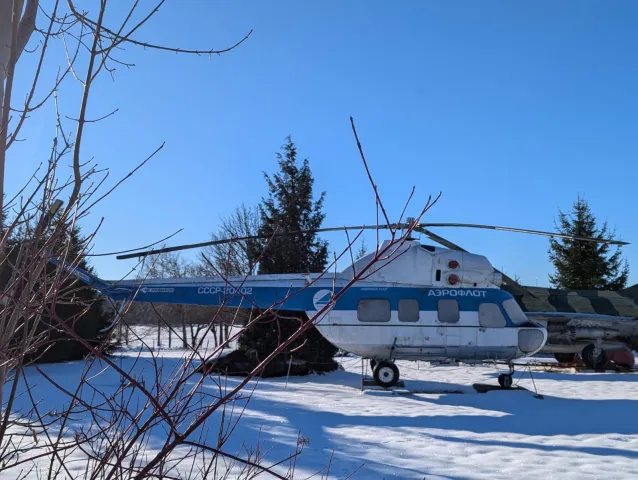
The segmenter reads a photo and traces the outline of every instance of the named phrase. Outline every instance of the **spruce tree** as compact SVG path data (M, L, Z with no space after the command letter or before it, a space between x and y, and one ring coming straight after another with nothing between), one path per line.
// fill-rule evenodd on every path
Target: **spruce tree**
M101 346L108 335L108 328L111 324L111 320L104 310L104 301L95 290L86 286L75 277L71 277L62 284L62 292L69 292L63 302L55 304L55 317L44 316L40 323L41 330L46 330L48 334L47 351L37 353L32 357L39 362L55 362L76 360L84 357L91 351L63 329L60 324L64 323L74 331L76 335L95 347ZM86 241L82 236L80 227L76 225L72 230L65 235L57 253L66 255L68 259L76 260L79 267L91 273L95 273L93 268L81 254L84 250ZM50 273L56 267L49 263L48 269Z
M549 276L549 280L555 288L568 289L597 290L619 290L625 288L628 279L629 269L627 262L621 260L621 251L618 246L615 252L611 253L609 244L567 239L552 239L550 241L549 255L555 269L555 274ZM611 240L615 239L614 233L609 231L606 221L601 228L597 227L595 217L586 201L579 196L572 206L570 214L566 214L559 210L559 221L557 228L561 234L581 236Z
M269 190L269 197L259 205L261 218L260 235L271 235L276 232L288 232L298 230L311 230L320 228L325 216L322 211L325 192L322 192L317 200L313 200L313 189L314 179L311 172L308 158L304 159L300 168L297 159L297 149L289 135L282 147L284 153L276 152L280 171L271 176L264 172ZM264 274L302 273L318 273L323 271L327 265L328 251L327 242L318 238L316 233L294 235L283 235L263 239L253 246L253 255L260 256L258 272Z
M314 180L307 157L299 166L296 147L289 135L282 147L283 153L277 153L279 171L272 176L264 173L269 189L269 195L259 206L261 218L259 233L269 237L255 243L251 254L255 260L259 257L258 274L313 273L321 272L327 267L328 243L318 238L316 233L285 235L270 237L275 232L287 232L301 230L311 230L320 228L325 216L322 210L325 192L321 193L317 199L312 198ZM303 312L280 311L275 315L264 318L243 332L239 339L239 346L252 361L261 361L284 341L308 319ZM297 339L278 360L288 362L291 354L295 360L302 360L310 371L327 371L337 368L333 358L337 350L313 326ZM281 371L274 366L273 371Z
M69 305L60 305L56 307L60 316L67 324L72 325L77 335L95 347L99 346L107 338L108 328L111 324L111 318L104 311L105 300L94 290L86 286L75 278L69 280L77 303ZM94 268L88 262L86 257L81 254L86 249L86 240L82 235L80 227L76 225L69 233L69 258L75 259L79 257L78 266L95 275ZM69 359L78 359L88 354L89 350L76 340L70 342L63 342L60 346L67 343L67 350L62 354Z
M358 250L356 255L355 260L358 260L367 255L367 247L365 243L365 239L363 238L362 238L359 250Z
M45 309L45 313L38 321L36 332L46 337L40 347L33 350L25 360L39 362L56 362L80 359L88 354L90 350L66 332L61 323L71 327L79 337L96 347L102 345L108 334L107 328L111 322L103 307L104 301L93 289L86 286L80 281L71 276L60 285L61 296L58 303ZM11 278L12 270L17 263L21 244L30 240L32 235L25 226L14 230L7 242L7 268L0 270L0 288L4 288ZM82 251L85 241L82 237L81 229L77 226L69 232L63 235L54 253L61 254L70 260L76 260ZM93 267L87 263L86 258L81 258L77 265L94 274ZM57 267L52 263L48 263L46 269L47 274L52 274ZM43 242L50 237L45 232L38 242ZM52 310L56 313L52 316L46 314ZM36 284L34 292L41 287Z

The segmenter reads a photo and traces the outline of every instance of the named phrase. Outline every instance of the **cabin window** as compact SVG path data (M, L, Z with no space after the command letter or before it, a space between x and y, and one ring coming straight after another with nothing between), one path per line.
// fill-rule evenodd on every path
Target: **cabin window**
M487 328L498 328L505 327L506 321L499 306L495 303L483 303L479 305L479 322L482 327Z
M460 320L459 305L457 300L449 299L443 299L438 301L438 318L441 323L456 323Z
M400 299L398 305L398 317L399 321L406 322L417 322L419 319L419 301L416 299Z
M503 306L512 323L518 325L526 323L528 320L525 314L518 304L514 299L509 299L503 302Z
M360 299L358 305L357 316L359 321L366 322L388 322L391 318L391 314L390 301L386 299Z

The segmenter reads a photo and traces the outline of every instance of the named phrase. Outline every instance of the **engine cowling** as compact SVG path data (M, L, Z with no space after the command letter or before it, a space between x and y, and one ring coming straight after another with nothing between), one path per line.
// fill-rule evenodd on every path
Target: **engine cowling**
M463 252L449 251L440 254L433 264L435 277L435 284L447 287L471 288L476 287L499 288L502 283L502 274L496 271L485 256Z

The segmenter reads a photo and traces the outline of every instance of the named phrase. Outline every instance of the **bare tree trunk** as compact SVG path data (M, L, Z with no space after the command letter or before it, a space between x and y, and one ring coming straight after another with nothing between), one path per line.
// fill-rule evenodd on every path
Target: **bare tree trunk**
M3 209L4 191L4 177L6 154L6 141L8 133L8 124L9 111L5 112L4 96L7 92L6 106L10 108L11 87L13 80L13 74L15 66L29 40L34 29L38 8L39 0L27 0L27 6L22 17L24 0L0 0L0 120L0 177L0 213ZM6 91L4 81L8 82Z
M180 310L181 310L182 333L183 343L183 348L186 349L188 348L187 333L186 325L185 320L185 310L183 306Z
M191 324L189 324L189 327L191 335L191 345L195 345L196 343L196 336L194 326L191 322Z
M4 108L4 78L0 83L0 136L3 140L0 140L0 226L4 226L5 220L2 216L4 208L4 174L5 168L6 146L6 136L3 131L5 128L2 121ZM4 254L4 246L1 247L0 254ZM0 62L0 69L3 68ZM0 272L2 271L0 267ZM0 15L2 15L1 11Z
M4 180L6 156L10 100L15 66L33 31L34 31L38 5L38 0L28 0L27 8L21 21L24 0L0 0L0 226L4 226L5 220L2 214L4 210ZM3 404L3 393L6 376L6 369L5 358L1 358L3 365L0 369L0 411ZM5 267L5 246L3 242L0 246L0 274ZM1 338L3 346L8 344L8 338ZM7 357L4 346L0 357ZM5 80L8 84L5 90Z
M172 348L172 327L171 329L169 325L168 332L168 347L169 349Z

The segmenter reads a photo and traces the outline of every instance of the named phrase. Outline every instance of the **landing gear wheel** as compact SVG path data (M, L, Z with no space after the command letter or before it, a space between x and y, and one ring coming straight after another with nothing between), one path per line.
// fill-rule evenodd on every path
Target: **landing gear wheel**
M575 361L576 359L577 354L575 353L566 353L556 352L558 353L554 353L554 358L560 363L571 363Z
M390 388L397 384L399 377L399 371L395 364L391 362L387 361L379 361L375 366L373 372L373 376L376 383L380 386L384 388Z
M582 359L585 364L588 368L595 369L599 369L604 367L607 361L607 357L605 352L602 348L598 348L598 350L594 344L590 344L583 348L582 355Z
M504 389L508 389L511 388L513 382L512 375L508 374L500 374L498 378L499 385Z

